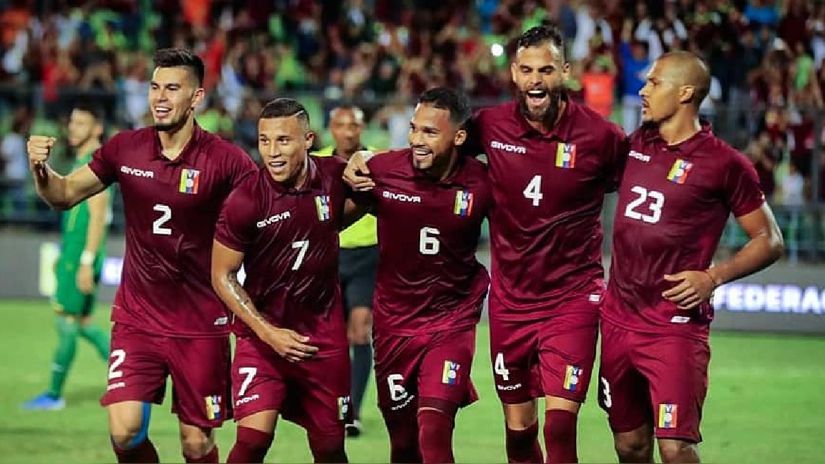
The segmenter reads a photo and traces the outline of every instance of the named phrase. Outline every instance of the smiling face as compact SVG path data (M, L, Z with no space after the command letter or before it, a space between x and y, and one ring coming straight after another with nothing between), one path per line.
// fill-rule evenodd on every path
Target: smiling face
M276 182L294 185L301 181L304 174L307 161L307 154L312 145L315 136L313 132L309 130L304 120L296 115L286 117L264 118L258 120L258 148L264 163L271 176Z
M413 155L413 163L415 168L423 171L442 168L448 165L456 145L461 145L466 138L466 132L450 120L450 110L438 108L429 103L421 103L416 106L410 125L408 139Z
M549 125L553 125L559 113L561 98L564 92L564 85L569 73L570 68L569 63L565 63L560 49L549 40L535 45L519 48L511 67L511 76L518 92L518 101L522 114L531 122L542 122Z
M194 115L194 109L202 100L204 96L204 89L197 87L196 79L188 68L181 66L174 67L159 67L154 70L152 78L148 97L155 128L160 131L172 131L184 125Z

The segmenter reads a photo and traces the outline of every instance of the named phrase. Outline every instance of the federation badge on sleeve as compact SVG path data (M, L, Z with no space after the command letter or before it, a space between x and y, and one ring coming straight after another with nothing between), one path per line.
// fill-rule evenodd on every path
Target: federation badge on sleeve
M209 420L217 420L221 419L222 414L221 403L221 395L212 395L205 397L205 407L206 415Z

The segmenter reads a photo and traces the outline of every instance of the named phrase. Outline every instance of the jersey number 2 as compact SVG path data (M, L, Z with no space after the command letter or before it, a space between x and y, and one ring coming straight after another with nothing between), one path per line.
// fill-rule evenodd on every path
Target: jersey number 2
M153 224L152 233L158 235L171 235L172 231L169 227L164 227L164 224L170 220L172 216L172 212L171 208L167 205L161 204L154 204L153 210L161 213L161 216L154 221Z

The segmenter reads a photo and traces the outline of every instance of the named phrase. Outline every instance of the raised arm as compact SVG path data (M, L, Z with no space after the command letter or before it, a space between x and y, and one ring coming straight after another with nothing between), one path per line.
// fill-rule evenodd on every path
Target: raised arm
M66 176L62 176L53 170L47 163L52 147L56 144L56 139L52 137L32 135L27 142L27 149L29 160L29 165L34 177L36 190L39 196L54 209L62 210L67 209L103 190L106 186L91 170L88 166L82 166Z
M244 253L232 249L215 240L213 244L211 276L212 285L217 294L228 308L239 318L251 328L259 338L269 345L281 356L291 362L299 362L310 358L317 353L318 347L307 344L309 338L289 329L275 327L262 316L243 287L238 281L237 273L243 263Z

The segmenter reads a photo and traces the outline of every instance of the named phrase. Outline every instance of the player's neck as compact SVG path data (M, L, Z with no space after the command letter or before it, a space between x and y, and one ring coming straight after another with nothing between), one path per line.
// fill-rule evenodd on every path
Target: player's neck
M189 117L180 127L165 131L158 131L158 134L162 150L162 154L168 159L173 160L179 156L191 138L194 132L194 118Z
M547 134L553 131L562 117L567 107L567 102L562 98L559 102L558 110L556 115L553 121L548 124L547 122L543 121L535 121L527 119L528 124L532 126L534 129L543 134Z
M447 178L456 168L459 156L458 151L454 149L449 159L441 166L434 165L429 169L424 171L425 175L437 182L440 182Z
M663 140L669 145L676 145L692 137L701 130L701 124L697 114L678 114L659 124L659 133Z
M101 146L99 139L92 138L85 142L76 148L76 155L78 158L83 157L97 149Z

